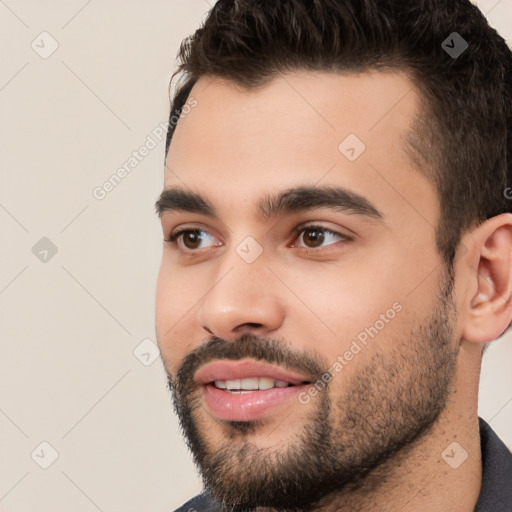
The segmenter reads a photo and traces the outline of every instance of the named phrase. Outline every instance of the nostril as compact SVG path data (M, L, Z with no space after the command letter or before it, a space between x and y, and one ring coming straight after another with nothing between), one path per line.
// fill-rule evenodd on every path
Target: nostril
M258 328L262 327L262 324L256 323L244 323L246 324L242 324L248 326L252 328Z

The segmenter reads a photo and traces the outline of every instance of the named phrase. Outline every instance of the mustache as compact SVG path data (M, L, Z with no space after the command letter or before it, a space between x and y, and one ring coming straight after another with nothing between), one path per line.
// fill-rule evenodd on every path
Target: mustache
M245 333L236 340L228 341L213 335L210 340L197 348L185 357L179 369L175 379L168 373L169 387L181 393L189 391L194 387L194 375L199 368L214 360L237 360L249 358L297 371L306 375L310 381L314 382L320 378L328 366L319 356L310 350L302 351L292 350L284 340L271 338L261 338L251 334Z

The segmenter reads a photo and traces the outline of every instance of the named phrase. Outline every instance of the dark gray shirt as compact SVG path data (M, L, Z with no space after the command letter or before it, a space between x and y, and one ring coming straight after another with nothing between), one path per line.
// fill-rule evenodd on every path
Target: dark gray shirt
M480 495L474 512L512 512L512 453L484 420L479 418L482 459L482 483ZM204 493L195 497L174 512L221 512L221 506Z

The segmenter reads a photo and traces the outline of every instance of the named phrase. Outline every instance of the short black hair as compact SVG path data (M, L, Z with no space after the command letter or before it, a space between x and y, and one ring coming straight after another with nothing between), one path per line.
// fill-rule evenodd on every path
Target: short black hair
M297 70L355 72L375 70L406 72L420 92L421 110L408 137L408 148L417 165L434 183L440 200L441 216L436 229L437 246L446 263L452 266L462 232L489 218L511 210L505 191L512 180L512 53L501 36L490 26L482 13L468 0L218 0L200 28L182 42L178 56L179 66L171 81L179 74L183 79L172 100L170 116L179 116L194 84L201 76L223 77L249 90L263 86L281 73ZM176 123L170 123L166 143L166 155L172 139ZM450 51L464 49L464 41L468 46L459 56Z

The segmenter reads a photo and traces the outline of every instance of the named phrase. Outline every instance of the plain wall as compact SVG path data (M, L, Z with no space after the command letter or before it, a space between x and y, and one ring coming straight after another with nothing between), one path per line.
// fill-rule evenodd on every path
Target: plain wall
M162 235L153 205L162 186L164 141L159 125L168 119L168 86L180 40L197 28L211 5L205 0L115 1L86 0L26 1L5 0L0 3L0 39L3 57L0 70L1 174L0 218L3 245L0 272L1 341L0 366L0 511L13 512L171 511L201 490L201 485L178 429L160 359L148 364L155 354L154 298ZM481 381L480 413L512 448L512 344L509 336L493 344L485 357ZM480 1L482 9L507 40L512 40L512 0ZM92 194L143 145L152 146L149 152L102 200ZM52 461L52 446L59 456L46 470L40 467Z

